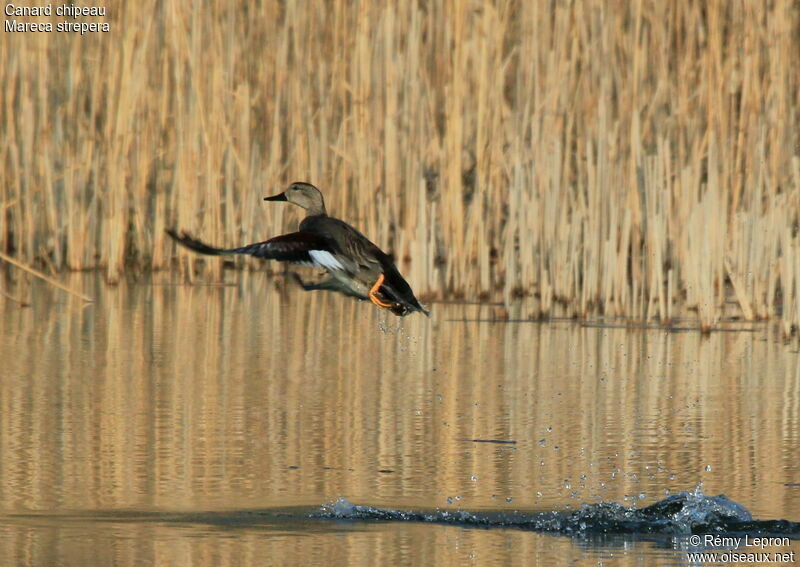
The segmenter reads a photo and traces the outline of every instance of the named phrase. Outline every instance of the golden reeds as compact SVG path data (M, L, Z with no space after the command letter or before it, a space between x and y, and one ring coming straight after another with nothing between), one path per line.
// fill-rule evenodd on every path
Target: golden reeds
M520 315L624 316L667 323L694 309L704 330L730 315L751 319L781 316L787 335L800 325L798 194L800 186L799 78L800 8L791 0L764 5L738 1L609 3L596 0L568 3L435 0L424 5L409 2L300 4L275 2L188 4L150 1L143 3L109 2L110 33L85 35L4 33L0 38L0 137L0 249L22 260L70 269L102 268L113 283L129 268L167 268L177 254L162 229L173 225L219 244L236 244L277 234L299 218L284 207L264 205L260 198L299 178L322 186L331 211L358 226L395 256L417 290L430 296L498 297ZM194 273L199 258L179 254L186 274ZM220 262L205 262L217 278Z

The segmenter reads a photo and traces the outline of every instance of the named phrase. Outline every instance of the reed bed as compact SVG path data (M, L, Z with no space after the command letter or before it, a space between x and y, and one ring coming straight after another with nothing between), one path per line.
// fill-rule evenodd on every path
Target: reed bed
M0 124L2 168L0 172L0 251L50 270L103 269L109 282L117 282L130 270L165 269L179 262L186 276L220 277L221 265L178 252L163 231L173 226L220 245L258 240L290 228L299 216L260 199L299 178L322 186L331 212L352 222L395 256L414 288L429 298L498 298L515 316L617 316L666 323L694 312L704 330L731 316L749 320L778 317L787 336L800 326L800 239L798 235L800 6L795 1L563 2L462 1L282 3L183 2L107 2L111 31L105 34L5 33L0 37Z

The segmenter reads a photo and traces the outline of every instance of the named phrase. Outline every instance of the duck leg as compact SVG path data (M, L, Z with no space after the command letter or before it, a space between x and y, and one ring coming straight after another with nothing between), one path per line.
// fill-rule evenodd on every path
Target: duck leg
M365 299L364 295L344 285L333 277L328 278L321 282L317 283L307 283L302 280L299 275L294 272L289 272L290 278L306 291L327 291L338 292L348 296L356 298L361 300Z
M384 302L379 299L376 295L383 282L385 278L384 274L381 273L375 283L370 290L368 296L371 301L376 305L382 308L389 309L395 306L393 304Z

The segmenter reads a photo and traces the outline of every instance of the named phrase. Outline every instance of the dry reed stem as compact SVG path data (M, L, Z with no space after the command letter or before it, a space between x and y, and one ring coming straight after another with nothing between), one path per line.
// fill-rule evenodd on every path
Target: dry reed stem
M13 302L18 304L22 307L26 307L30 306L30 303L21 299L15 297L9 294L2 290L0 290L0 295Z
M424 5L396 1L351 3L341 0L311 7L274 1L236 6L217 0L200 5L149 1L144 5L110 1L113 29L108 35L4 34L0 39L0 136L5 141L0 150L0 249L24 262L70 269L103 269L109 282L119 281L125 269L168 268L177 256L163 229L172 225L224 246L258 240L293 228L300 214L260 200L298 178L321 185L331 212L351 222L394 255L416 290L424 295L498 298L524 315L624 316L665 322L693 308L705 329L730 316L752 319L780 316L789 335L800 326L795 266L800 185L800 72L791 54L800 52L800 8L791 0L756 6L745 2L644 1L612 4L596 0L561 3L435 0ZM180 267L190 279L202 267L209 279L220 280L222 264L180 255Z
M69 294L79 298L87 302L93 302L93 299L89 297L74 291L37 270L30 267L1 252L0 253L0 259L16 267L41 279L51 285Z

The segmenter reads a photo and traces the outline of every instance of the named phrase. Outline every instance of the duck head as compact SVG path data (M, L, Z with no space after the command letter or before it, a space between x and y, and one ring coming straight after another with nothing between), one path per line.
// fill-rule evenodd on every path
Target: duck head
M327 215L322 194L317 187L309 183L301 182L294 182L283 192L276 195L263 198L267 201L287 201L299 206L308 211L309 216L314 215Z

